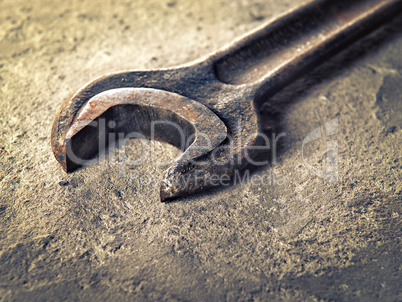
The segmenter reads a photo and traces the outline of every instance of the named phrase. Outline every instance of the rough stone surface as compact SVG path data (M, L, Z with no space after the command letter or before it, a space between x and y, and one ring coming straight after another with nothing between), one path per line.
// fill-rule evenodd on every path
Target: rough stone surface
M267 181L263 184L249 182L184 198L166 205L159 202L157 182L163 169L150 158L135 168L119 162L118 155L121 150L109 151L99 164L94 164L69 175L64 174L52 154L50 144L51 124L61 102L85 82L103 74L124 69L145 69L172 66L199 58L266 20L301 2L297 0L147 1L44 1L0 0L0 7L0 271L0 301L118 300L167 300L171 301L210 300L343 301L402 301L401 221L402 181L402 102L402 25L396 21L388 28L330 61L267 102L262 109L265 128L283 134L275 162L255 172ZM326 162L326 141L338 141L338 182L334 184L319 178L306 167L306 163L324 170ZM338 134L306 144L302 159L302 140L312 131L338 118ZM152 142L156 159L173 160L179 153L173 146ZM125 154L134 159L140 155L143 147L140 141L128 141Z

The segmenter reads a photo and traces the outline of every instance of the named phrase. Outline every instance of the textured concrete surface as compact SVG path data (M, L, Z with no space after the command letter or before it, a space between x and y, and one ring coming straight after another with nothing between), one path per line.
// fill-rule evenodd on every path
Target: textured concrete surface
M190 61L218 48L239 35L300 2L295 0L150 1L21 1L0 0L0 7L0 273L0 301L113 300L158 300L181 301L195 300L356 301L402 301L401 225L402 173L401 143L402 139L402 25L398 20L300 80L265 104L262 109L265 128L277 134L283 133L276 163L254 172L271 180L263 185L247 182L230 188L187 197L168 204L159 203L157 186L147 183L158 178L163 169L149 160L136 167L125 166L125 177L120 177L118 157L109 152L100 164L89 166L70 175L65 175L52 155L50 144L51 123L62 101L81 85L97 76L117 70L167 67ZM336 135L310 143L305 148L305 161L321 169L326 166L326 141L338 140L338 182L334 184L319 178L306 167L302 157L302 141L310 132L336 118L339 131ZM168 160L180 154L173 146L152 142L158 157ZM142 144L137 141L129 141L125 152L132 158L141 155Z

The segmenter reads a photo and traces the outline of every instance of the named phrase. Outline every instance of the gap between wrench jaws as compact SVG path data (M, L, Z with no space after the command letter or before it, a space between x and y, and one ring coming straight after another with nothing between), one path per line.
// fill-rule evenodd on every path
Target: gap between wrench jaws
M74 171L100 152L100 141L106 147L116 139L114 133L129 135L141 133L142 137L164 141L181 148L184 153L168 168L161 183L160 196L162 202L219 185L216 180L231 177L250 166L252 159L258 155L262 139L258 115L259 104L342 49L398 15L402 9L402 0L357 0L341 1L319 0L307 2L266 23L203 59L173 68L143 71L124 71L103 76L85 85L64 102L58 112L53 124L51 139L52 149L56 158L66 172ZM101 131L101 119L108 125ZM177 125L183 135L179 139ZM158 126L157 121L167 121Z

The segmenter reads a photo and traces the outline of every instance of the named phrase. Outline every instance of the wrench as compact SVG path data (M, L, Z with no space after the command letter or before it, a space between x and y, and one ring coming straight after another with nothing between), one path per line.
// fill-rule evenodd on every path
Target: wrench
M161 202L221 184L218 180L232 178L235 174L248 168L260 152L263 142L258 113L260 104L292 82L350 44L399 14L402 9L402 0L351 0L345 1L319 0L307 2L262 25L219 50L199 60L178 67L143 71L124 71L103 76L90 82L77 91L62 104L53 123L51 139L53 153L65 171L70 172L80 167L117 139L116 132L131 137L142 137L164 141L180 148L183 152L166 171L161 183L160 194Z

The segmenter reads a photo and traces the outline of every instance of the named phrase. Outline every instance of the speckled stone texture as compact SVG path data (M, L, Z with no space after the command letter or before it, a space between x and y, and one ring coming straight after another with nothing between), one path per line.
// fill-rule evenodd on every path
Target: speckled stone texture
M281 136L275 163L253 172L267 180L263 185L250 182L187 197L165 204L160 203L158 183L163 167L155 165L151 157L135 168L119 161L120 149L108 152L99 164L95 164L68 175L64 173L52 155L50 144L51 124L59 106L74 90L95 77L118 70L168 67L194 60L221 46L272 17L301 2L297 0L147 1L0 1L0 301L49 301L72 300L99 301L239 301L402 301L401 225L402 175L402 34L401 18L310 73L264 104L261 110L265 129ZM306 163L323 170L326 164L326 143L332 139L338 142L338 183L330 183L318 177L307 168ZM302 158L302 141L312 130L338 118L338 133L307 144ZM181 152L166 144L144 142L156 150L154 155L161 160L172 160ZM133 160L141 154L144 141L129 140L124 151Z

